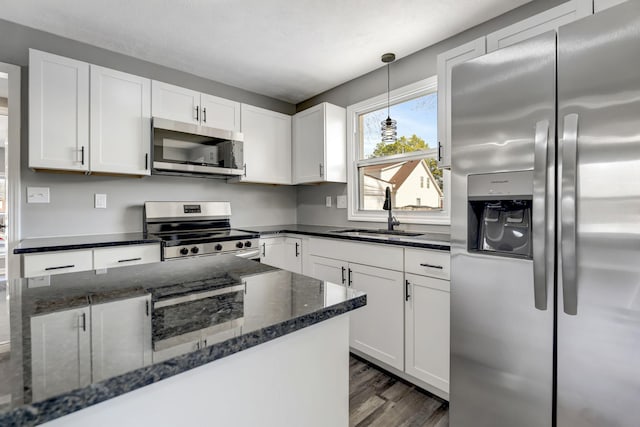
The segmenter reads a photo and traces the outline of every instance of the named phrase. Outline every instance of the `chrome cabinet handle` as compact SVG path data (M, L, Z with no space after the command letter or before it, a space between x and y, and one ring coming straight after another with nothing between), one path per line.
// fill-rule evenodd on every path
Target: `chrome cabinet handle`
M81 164L84 165L85 161L85 148L83 145L81 148Z
M443 269L443 266L439 265L435 265L426 263L420 263L419 265L423 267L439 269Z
M405 280L405 301L409 301L410 297L410 295L409 290L410 284L409 280Z
M344 266L342 266L341 269L341 283L344 284L345 284L346 279L345 278L345 272L346 270Z
M82 321L82 327L83 331L86 331L86 313L82 313L81 317Z
M195 120L198 121L199 121L199 106L197 106L195 107L196 115Z
M203 123L206 123L207 119L206 112L206 107L203 107L202 109L203 119Z
M145 156L145 170L148 170L149 166L149 153L146 153Z
M299 243L295 243L295 256L298 257L300 255L299 250Z
M266 255L266 243L263 243L262 246L262 256L265 257Z
M134 258L118 260L118 263L131 262L135 261L139 261L143 259L140 257L136 257L138 258Z
M547 181L547 168L549 121L547 120L536 122L534 145L534 164L532 214L533 238L532 244L533 248L534 298L535 307L540 310L547 310L547 271L546 266L547 260L546 249L547 218L546 213Z
M350 287L352 284L352 269L350 268L348 268L348 286Z
M564 127L562 143L561 205L561 256L562 272L561 270L564 311L567 315L577 315L577 271L576 248L576 221L577 217L576 206L577 162L578 114L569 114L564 117Z
M46 271L62 269L71 268L75 267L76 266L72 264L70 265L66 265L50 267L46 267L45 270Z
M438 162L441 162L443 158L442 153L442 145L440 141L438 141Z

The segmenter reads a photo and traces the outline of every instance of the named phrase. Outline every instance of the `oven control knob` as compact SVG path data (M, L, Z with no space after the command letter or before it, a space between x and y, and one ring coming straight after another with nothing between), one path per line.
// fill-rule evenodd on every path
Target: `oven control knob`
M237 242L236 245L237 248L243 248L244 244L241 242Z
M199 248L194 246L194 247L191 248L191 251L193 254L197 254L199 252Z
M181 255L186 255L190 252L189 251L187 248L183 247L184 248L181 248L179 252L180 252Z
M223 246L220 244L216 244L215 246L215 250L219 251L223 249Z
M246 241L244 245L246 247L251 247L252 245L253 244L249 241Z

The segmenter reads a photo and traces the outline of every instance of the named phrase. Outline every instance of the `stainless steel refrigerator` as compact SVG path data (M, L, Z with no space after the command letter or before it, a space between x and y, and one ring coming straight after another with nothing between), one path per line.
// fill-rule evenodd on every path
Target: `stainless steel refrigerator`
M631 1L510 47L504 48L455 67L452 73L451 381L450 398L450 419L452 427L543 427L640 426L640 1Z

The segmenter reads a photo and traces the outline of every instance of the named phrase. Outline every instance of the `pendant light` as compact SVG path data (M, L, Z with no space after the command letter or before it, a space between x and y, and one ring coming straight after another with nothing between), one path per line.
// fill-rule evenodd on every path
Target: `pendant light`
M384 53L381 58L382 62L387 64L387 88L388 100L387 107L388 117L381 122L381 135L383 143L395 143L397 140L397 122L390 118L390 63L395 60L395 54L391 53Z

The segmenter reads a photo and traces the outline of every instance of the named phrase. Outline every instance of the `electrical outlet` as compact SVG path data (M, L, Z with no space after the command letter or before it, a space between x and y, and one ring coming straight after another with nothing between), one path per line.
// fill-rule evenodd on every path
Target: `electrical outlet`
M50 189L47 187L27 187L27 203L50 203Z
M337 208L340 209L346 209L347 207L347 196L345 195L338 195L337 198Z
M332 205L332 197L330 196L326 196L326 207L331 207Z
M97 194L96 192L95 197L95 208L106 209L107 205L107 195L105 194Z

